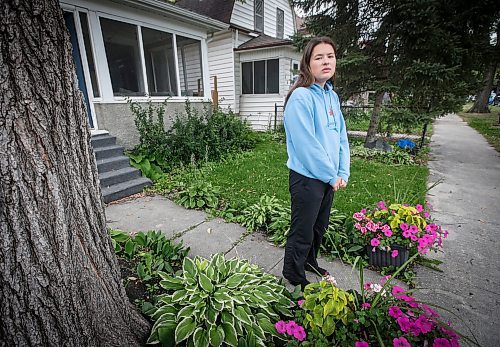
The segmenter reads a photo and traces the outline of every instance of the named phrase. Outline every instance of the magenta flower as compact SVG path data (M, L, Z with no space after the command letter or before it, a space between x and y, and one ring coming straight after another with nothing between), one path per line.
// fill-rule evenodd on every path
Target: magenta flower
M393 340L393 347L411 347L411 345L407 340L406 338L402 336L403 337L395 338Z
M408 230L413 234L417 233L418 231L418 227L415 225L411 225Z
M435 338L433 342L433 347L451 347L451 344L449 340L445 338Z
M298 325L294 331L293 335L297 340L302 341L306 338L306 333L303 327Z
M299 307L301 307L305 301L306 300L299 300L297 303Z
M415 322L415 325L419 327L420 331L424 334L426 334L432 331L433 325L432 321L430 320L426 317L422 315L420 316L419 316Z
M414 242L418 240L418 237L415 235L413 233L410 237L410 239Z
M388 310L389 315L394 318L396 319L402 316L403 314L403 313L400 308L401 307L395 306L390 306Z
M292 336L294 335L294 331L296 330L298 326L295 321L289 321L286 325L286 331L288 335Z
M404 223L401 223L400 226L401 230L405 231L409 229L409 228L408 224Z
M372 238L370 242L371 246L376 247L379 245L380 245L380 241L376 238Z
M392 293L393 295L397 295L397 294L405 292L404 288L403 288L399 286L395 285L392 289Z
M360 231L361 231L362 234L365 234L367 229L365 227L361 227Z
M409 230L404 230L406 231L403 231L402 235L404 236L402 237L409 238L413 235L412 234Z
M416 209L419 213L423 211L423 206L421 204L417 204L415 207Z
M372 286L372 284L368 282L366 283L364 283L364 289L366 290L370 290Z
M409 331L411 325L409 320L407 317L401 316L397 318L397 322L401 330L401 331L405 332L405 333Z
M355 347L369 347L369 346L368 342L364 341L356 341L355 343Z
M393 250L391 254L392 259L393 258L396 258L398 255L398 250Z
M385 205L385 202L383 201L379 201L377 205L379 209L385 210L386 209L387 209Z
M392 230L388 229L389 230L383 230L384 235L387 237L391 237L393 233L392 234Z
M275 322L275 327L278 333L282 334L286 332L286 323L283 321L281 320L276 323Z
M366 214L366 208L364 208L359 212L362 213L363 215Z
M392 276L391 275L387 275L385 276L382 278L381 278L380 282L383 286Z
M429 212L425 211L423 214L424 218L428 219L430 216Z
M371 308L371 304L367 302L366 302L362 304L361 307L363 309L367 309Z
M371 230L369 231L375 232L377 229L377 225L371 221L366 224L366 229Z
M356 222L354 226L356 229L360 230L361 228L361 224L358 222Z

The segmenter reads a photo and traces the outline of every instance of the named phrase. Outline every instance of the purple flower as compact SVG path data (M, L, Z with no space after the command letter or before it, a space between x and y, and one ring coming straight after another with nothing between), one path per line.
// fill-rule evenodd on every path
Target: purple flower
M356 341L355 343L355 347L369 347L369 346L368 342L364 341Z
M372 238L370 242L371 246L375 247L379 245L380 245L380 241L376 238Z
M392 290L392 294L394 295L405 292L404 288L403 288L399 286L395 285L396 286L393 286Z
M294 331L293 336L299 341L303 341L306 337L306 333L303 327L301 326L297 326Z
M367 309L371 308L371 304L367 302L366 302L362 304L361 307L363 309Z
M415 325L419 327L420 331L424 334L426 334L432 331L433 325L432 321L430 320L426 317L422 315L420 316L419 316L415 322Z
M283 321L281 320L276 323L275 322L275 327L278 333L282 334L286 332L286 323Z
M451 347L451 344L449 340L445 338L435 338L433 342L433 347Z
M407 340L406 338L402 336L403 337L395 338L393 340L393 347L411 347L411 345Z
M385 202L383 201L379 201L377 205L379 209L385 210L386 209L387 209L385 205Z
M394 318L396 319L402 316L403 314L401 310L398 306L390 306L388 310L389 315Z
M293 336L294 334L294 332L298 326L296 322L294 321L289 321L286 325L286 331L288 335Z
M407 317L401 316L397 318L397 322L401 330L401 331L405 332L405 333L409 331L411 325L409 320Z

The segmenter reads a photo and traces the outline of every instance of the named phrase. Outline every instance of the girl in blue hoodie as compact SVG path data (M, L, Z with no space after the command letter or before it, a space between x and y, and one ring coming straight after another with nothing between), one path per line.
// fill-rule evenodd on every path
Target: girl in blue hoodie
M287 165L290 170L289 179L289 188L291 196L291 226L285 250L283 276L294 285L301 285L302 289L309 283L305 274L305 269L326 276L328 272L318 266L317 257L325 230L328 226L334 192L346 186L349 178L350 164L349 146L345 124L340 108L339 98L332 88L336 65L336 49L334 43L328 37L312 38L305 49L301 60L299 78L286 97L284 119L288 157Z

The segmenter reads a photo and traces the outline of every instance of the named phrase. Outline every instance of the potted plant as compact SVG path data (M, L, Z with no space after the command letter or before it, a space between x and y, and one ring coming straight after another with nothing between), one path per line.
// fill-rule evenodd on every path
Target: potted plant
M365 241L370 265L379 266L400 266L407 260L409 256L416 253L425 254L430 250L436 250L442 247L443 239L447 237L448 232L433 222L429 211L420 204L413 206L406 204L393 203L388 205L384 201L380 201L374 209L363 209L353 215L355 222L354 226Z

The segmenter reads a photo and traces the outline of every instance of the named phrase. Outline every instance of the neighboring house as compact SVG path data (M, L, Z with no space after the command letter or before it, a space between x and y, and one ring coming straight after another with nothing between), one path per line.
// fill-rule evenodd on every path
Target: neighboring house
M118 142L129 149L138 143L138 136L127 100L146 102L150 99L154 102L162 102L168 99L168 109L170 113L183 108L187 97L193 106L211 102L209 62L207 42L213 40L213 35L229 28L229 25L221 21L187 10L163 0L61 0L60 2L71 38L76 69L80 87L84 94L89 116L89 124L94 134L100 131L108 131L118 138Z
M294 80L299 67L300 54L293 46L289 38L295 31L295 14L288 0L178 0L175 5L227 24L229 26L208 36L208 66L210 73L210 85L213 90L216 76L218 97L221 107L231 109L249 121L254 129L263 130L274 125L275 105L281 115L285 97Z

